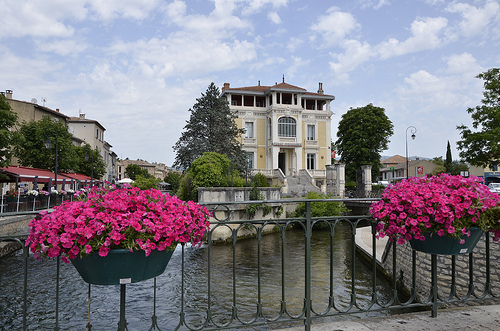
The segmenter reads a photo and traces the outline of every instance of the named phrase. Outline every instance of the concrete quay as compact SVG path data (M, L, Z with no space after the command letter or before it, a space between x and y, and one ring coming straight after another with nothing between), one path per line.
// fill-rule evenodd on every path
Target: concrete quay
M35 216L36 212L31 213L20 215L8 215L0 217L0 240L2 237L15 236L26 236L29 232L29 223ZM22 246L18 241L0 241L0 258L18 250L22 248Z
M376 330L385 331L390 330L419 331L423 330L436 331L489 330L493 331L500 330L500 305L487 305L483 306L473 306L439 309L437 317L432 318L430 311L403 314L380 317L369 318L351 319L328 323L322 323L320 319L314 320L310 330L315 331L369 331ZM283 331L301 331L305 328L302 326L280 330Z

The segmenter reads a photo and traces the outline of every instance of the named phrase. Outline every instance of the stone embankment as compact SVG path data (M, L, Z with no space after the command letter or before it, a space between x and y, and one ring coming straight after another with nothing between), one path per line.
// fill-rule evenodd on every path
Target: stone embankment
M11 216L4 216L0 217L0 258L22 248L22 246L20 242L13 240L2 240L2 238L13 236L18 236L22 237L27 235L29 231L29 223L35 215L32 213L28 214L19 215Z

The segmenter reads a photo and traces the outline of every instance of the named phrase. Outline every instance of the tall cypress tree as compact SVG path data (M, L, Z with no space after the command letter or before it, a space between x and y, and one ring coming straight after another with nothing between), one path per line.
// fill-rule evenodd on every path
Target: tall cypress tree
M447 173L450 174L452 170L452 158L451 149L449 141L448 140L447 147L446 158L444 164Z
M173 166L185 170L191 165L191 163L205 152L214 152L226 155L233 164L239 169L243 169L245 160L245 153L241 148L241 144L239 140L240 135L244 133L244 129L238 128L235 122L236 115L231 112L227 100L221 97L221 92L212 81L201 98L198 98L192 109L188 109L191 113L190 117L179 139L173 147L176 154L176 158Z

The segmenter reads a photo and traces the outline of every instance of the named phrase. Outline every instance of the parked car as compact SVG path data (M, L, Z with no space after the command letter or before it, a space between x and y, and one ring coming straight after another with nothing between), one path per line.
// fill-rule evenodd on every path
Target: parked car
M490 183L488 186L491 192L498 193L500 193L500 183Z

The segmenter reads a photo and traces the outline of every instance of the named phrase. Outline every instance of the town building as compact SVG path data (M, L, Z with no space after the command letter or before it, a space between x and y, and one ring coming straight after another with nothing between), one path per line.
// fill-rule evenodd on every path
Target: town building
M124 179L129 177L125 175L125 171L128 165L133 164L138 165L141 169L146 170L149 174L155 178L163 180L170 169L166 165L162 163L150 163L146 161L142 160L129 160L128 158L122 159L117 162L117 176L118 180Z
M98 151L102 157L105 164L105 170L106 172L103 179L112 182L116 177L116 163L117 155L111 150L112 146L104 139L105 131L106 130L97 120L87 119L85 113L80 113L78 117L71 117L67 118L68 130L74 137L79 137L83 142L79 145L88 144L93 149Z
M383 181L387 181L391 183L399 181L408 177L419 177L430 176L438 165L436 163L423 159L418 158L415 160L409 159L407 164L406 159L400 155L396 155L392 157L381 161L382 167L380 170L380 179ZM408 176L407 173L407 166L408 168Z
M261 85L242 87L230 87L230 83L225 83L222 89L222 96L228 101L230 109L237 115L236 123L241 128L245 128L245 133L241 140L243 149L248 155L248 166L253 173L260 172L275 183L285 183L287 178L302 176L309 178L312 183L319 187L326 184L326 166L331 163L331 113L330 104L336 97L324 93L321 82L317 92L309 92L303 88L288 84L283 77L283 81L270 86Z

